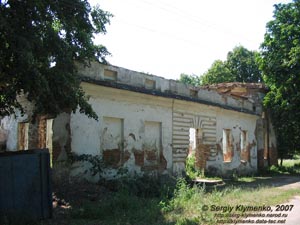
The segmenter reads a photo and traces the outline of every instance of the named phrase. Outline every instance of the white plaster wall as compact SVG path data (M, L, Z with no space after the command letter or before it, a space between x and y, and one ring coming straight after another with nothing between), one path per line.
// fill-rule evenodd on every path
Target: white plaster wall
M70 127L71 129L71 148L74 153L81 154L88 154L95 155L99 154L100 142L100 122L93 119L89 118L85 115L78 112L76 113L71 115ZM91 103L93 102L92 100Z
M18 123L26 121L28 117L27 115L22 116L18 110L16 113L16 115L7 116L1 119L1 121L0 132L4 134L4 138L6 139L6 147L8 151L17 151L18 149Z
M109 65L104 65L97 62L92 62L90 67L84 67L78 63L79 74L83 76L92 78L96 80L105 80L104 74L104 70L107 69L117 72L117 78L116 82L138 87L145 87L145 80L148 79L155 81L155 86L153 90L164 92L166 91L187 97L191 97L190 94L190 90L195 88L194 86L186 84L173 80L164 79L164 78L149 74L138 72L115 66ZM219 94L216 90L211 90L203 89L197 86L198 94L196 98L214 103L220 104L221 105L234 107L238 109L246 109L251 111L254 109L252 108L253 104L250 101L245 99L243 100Z
M216 168L224 174L235 169L240 172L244 171L253 172L257 171L257 141L255 135L256 123L258 116L221 109L217 109L217 143L222 149L223 129L231 129L232 134L233 138L233 143L234 155L231 162L223 162L223 153L219 151L215 161L207 161L207 167L212 166ZM250 150L250 161L246 163L242 164L240 156L238 152L236 151L237 145L240 145L240 138L241 130L246 130L248 137L248 143L253 145Z
M93 106L93 108L99 117L99 122L89 118L83 114L77 113L71 115L71 134L72 144L71 142L72 151L78 154L90 154L94 155L101 154L101 133L104 128L103 121L103 117L113 117L123 119L124 127L123 136L124 134L124 151L128 150L131 154L130 159L124 164L128 166L128 170L140 172L139 168L134 165L134 156L132 153L133 149L138 150L142 150L142 147L145 140L145 129L144 125L145 121L161 122L162 130L162 144L163 154L167 162L167 169L171 169L172 165L172 150L171 146L172 142L172 111L171 104L172 100L164 98L110 88L100 86L91 84L83 83L82 85L87 94L91 96L89 101ZM132 139L133 134L136 140Z
M68 125L70 122L70 114L68 113L61 113L54 119L53 124L53 137L52 135L53 144L58 145L59 145L59 152L60 150L57 160L59 161L63 161L67 159L67 153L65 147L68 141L69 137L69 132Z

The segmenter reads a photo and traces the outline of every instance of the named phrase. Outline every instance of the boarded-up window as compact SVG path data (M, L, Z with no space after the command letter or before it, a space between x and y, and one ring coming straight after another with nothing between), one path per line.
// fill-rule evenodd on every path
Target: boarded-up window
M223 154L224 162L230 162L232 161L233 153L232 137L231 130L229 129L224 129L223 132Z
M148 163L157 163L159 160L159 155L161 150L162 142L162 129L161 122L147 121L145 121L145 137L144 148L146 156L145 158Z
M108 69L104 69L104 79L107 80L111 80L116 81L117 79L117 71L110 70Z
M198 91L196 90L190 89L190 96L193 97L197 97L198 95Z
M28 144L29 140L28 139L29 123L23 122L22 122L18 124L18 149L21 150L27 150L28 148Z
M148 79L146 77L145 82L145 88L150 89L155 89L155 86L156 82L154 80Z
M104 117L103 120L103 150L120 149L122 148L123 134L123 119L119 118L109 117Z
M104 117L103 120L102 141L103 159L106 164L110 166L117 167L121 161L123 153L123 142L124 136L123 134L124 120L120 118L106 117Z

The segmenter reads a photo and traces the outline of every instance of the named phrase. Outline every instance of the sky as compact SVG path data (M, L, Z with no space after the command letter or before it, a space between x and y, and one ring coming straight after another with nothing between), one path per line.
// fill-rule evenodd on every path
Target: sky
M259 46L263 41L267 22L273 19L274 4L291 2L291 0L90 0L91 5L99 4L100 8L113 14L110 25L107 25L107 34L95 36L95 43L105 45L113 56L106 57L110 64L136 71L143 72L171 79L179 79L181 73L200 75L207 71L216 59L225 60L228 52L240 44L250 50L259 50Z

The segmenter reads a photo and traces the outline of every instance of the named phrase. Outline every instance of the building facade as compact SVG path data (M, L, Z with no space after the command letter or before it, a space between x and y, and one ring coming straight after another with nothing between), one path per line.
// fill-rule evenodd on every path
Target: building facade
M175 81L114 66L93 62L90 67L77 66L82 79L82 88L90 98L89 101L99 117L98 121L89 118L85 115L78 112L74 113L63 113L56 118L40 117L35 123L31 123L29 116L18 117L12 116L1 119L0 141L9 150L49 147L53 163L66 160L73 154L78 155L90 155L99 158L104 166L101 176L109 178L116 177L120 169L125 169L128 174L139 174L152 173L181 175L185 170L185 163L189 153L195 152L196 160L196 167L214 175L227 176L234 174L251 174L264 167L267 163L276 164L277 160L276 140L272 125L262 106L262 101L267 89L261 84L235 83L227 83L201 87L195 87ZM72 162L71 171L71 176L80 176L91 166L90 162Z

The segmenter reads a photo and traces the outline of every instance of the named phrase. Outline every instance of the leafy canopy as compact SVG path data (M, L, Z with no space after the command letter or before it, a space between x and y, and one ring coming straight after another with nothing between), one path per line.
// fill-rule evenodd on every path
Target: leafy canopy
M265 104L270 110L277 137L279 153L281 158L286 157L300 151L300 101L300 15L300 1L296 0L291 3L275 5L274 19L267 24L267 31L265 35L264 41L261 46L262 55L261 66L266 84L271 88L265 99Z
M202 85L212 84L216 83L233 82L234 80L233 74L231 72L227 66L226 63L220 60L216 60L208 70L208 71L201 76L201 81Z
M79 105L80 113L84 113L93 118L98 118L88 103L84 92L80 87L80 80L76 72L74 61L85 62L97 59L101 62L105 62L105 58L109 53L104 46L93 44L93 35L99 33L105 34L106 30L105 26L109 23L109 20L112 15L105 11L101 10L98 6L92 9L87 0L24 0L20 1L10 0L0 0L0 116L8 115L23 107L18 100L18 95L24 94L30 102L34 103L34 114L49 114L54 116L63 111L70 110L75 111Z
M259 57L259 53L255 51L251 51L242 46L238 46L228 53L227 58L226 65L232 74L234 78L234 81L240 82L251 83L251 82L255 83L262 82L262 77L258 62Z
M199 86L200 84L200 77L196 75L192 74L194 75L190 75L182 73L180 76L179 81L183 83L188 84L195 86Z
M208 71L203 74L199 77L186 75L180 78L180 82L191 84L195 84L190 81L197 81L199 85L203 85L219 83L230 82L252 82L256 83L258 82L262 82L262 77L258 62L259 57L259 53L255 51L251 51L247 49L242 46L236 46L232 51L228 52L226 61L218 60L214 61Z

